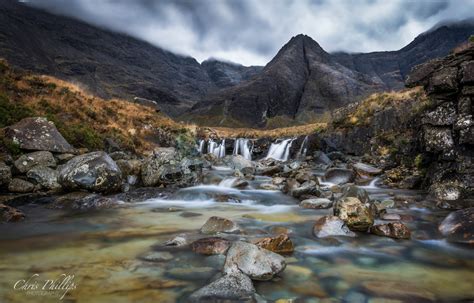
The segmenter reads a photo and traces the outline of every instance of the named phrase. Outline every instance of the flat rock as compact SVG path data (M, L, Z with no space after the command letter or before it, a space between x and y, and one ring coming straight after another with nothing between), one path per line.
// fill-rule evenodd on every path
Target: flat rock
M23 174L27 172L35 166L56 167L56 161L52 153L48 151L39 151L20 156L14 163L15 167L19 172Z
M58 190L62 187L58 182L59 173L55 170L48 167L42 166L35 166L28 171L26 175L29 180L33 180L35 183L40 185L42 189L49 190Z
M338 236L354 237L357 235L346 226L345 222L338 217L334 216L325 216L317 220L313 228L313 234L318 238L322 238Z
M327 170L324 177L325 181L328 182L336 184L342 184L349 183L353 182L355 178L355 174L353 170L349 169L339 168L332 168L328 170Z
M356 171L359 175L364 176L374 176L378 175L382 173L382 170L371 165L359 162L352 165L352 166Z
M8 186L8 190L11 192L16 193L27 193L32 192L36 189L35 188L34 184L25 180L17 178L13 178L10 182Z
M38 117L26 118L13 125L10 126L5 129L5 136L9 139L18 144L21 149L30 150L48 151L62 153L73 153L75 150L63 137L56 128L53 122L49 121L46 118Z

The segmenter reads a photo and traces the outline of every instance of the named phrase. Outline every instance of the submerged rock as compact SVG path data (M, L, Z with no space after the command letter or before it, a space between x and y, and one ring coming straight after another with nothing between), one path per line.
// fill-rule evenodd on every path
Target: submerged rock
M56 167L56 161L52 153L48 151L39 151L20 156L14 163L16 169L21 173L25 173L35 166Z
M411 235L411 233L409 229L403 224L399 222L395 222L393 223L389 223L385 224L375 225L370 228L370 232L375 235L388 237L398 239L410 239Z
M321 238L331 237L336 236L341 236L354 237L357 235L346 226L345 222L338 217L334 216L325 216L317 220L313 228L313 233L316 237Z
M211 216L201 228L201 233L208 234L214 234L219 232L228 233L234 233L239 231L239 228L237 224L230 220L225 218L215 216Z
M280 255L250 243L239 241L237 241L232 244L227 253L226 261L224 267L224 273L229 274L234 274L238 272L242 272L253 280L261 280L263 281L272 279L276 275L284 270L286 266L285 259Z
M49 121L45 118L37 117L32 118L26 118L13 125L6 128L5 133L6 138L7 138L18 144L21 149L31 150L48 151L62 153L69 153L74 152L74 148L68 143L55 127L54 123Z
M293 252L294 250L294 246L291 240L288 236L287 234L281 234L276 237L272 237L264 238L260 240L258 240L255 244L260 247L271 251L280 254L288 254Z
M365 232L373 225L374 221L373 215L369 207L367 206L358 199L354 197L346 197L337 201L334 206L334 214L344 221L351 231L361 231Z
M10 182L8 186L8 190L11 192L16 193L26 193L33 192L35 189L35 185L30 182L17 178L13 178Z
M336 184L341 184L350 183L354 181L355 177L354 171L350 169L337 168L333 168L328 170L327 170L324 177L326 182L328 182Z
M219 237L210 237L208 238L204 238L194 241L191 245L191 249L196 253L206 255L224 254L228 249L230 245L229 241L223 238Z
M189 302L254 302L255 289L250 278L237 271L225 275L191 294L189 298Z
M300 207L310 209L327 209L332 207L333 203L332 201L326 198L318 198L314 199L307 199L300 202Z
M87 154L81 155L74 158L67 162L61 169L59 173L59 182L63 187L71 189L83 189L95 192L113 192L120 189L122 181L122 173L116 163L104 152L93 152Z
M0 203L0 214L1 222L15 222L23 220L26 216L21 211L15 208Z
M139 258L145 261L152 262L164 262L169 261L173 259L173 255L169 252L151 251L153 252L148 252L144 254L142 254Z
M464 209L460 210L450 213L441 223L438 228L442 235L446 237L448 241L453 242L465 243L474 244L474 207Z

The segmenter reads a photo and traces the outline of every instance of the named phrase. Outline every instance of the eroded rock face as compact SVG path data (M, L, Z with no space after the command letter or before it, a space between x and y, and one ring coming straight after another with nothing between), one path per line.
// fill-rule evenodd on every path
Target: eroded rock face
M1 222L15 222L23 220L25 216L21 211L17 209L0 203L0 214Z
M67 153L74 152L74 148L68 143L55 127L54 123L49 121L46 118L36 117L34 118L26 118L13 125L6 128L5 131L5 136L17 144L23 149L29 150L48 151L62 153Z
M335 203L334 208L334 215L337 216L344 221L351 231L358 231L365 232L373 225L374 221L373 215L369 207L363 203L358 199L354 197L346 197L341 199Z
M228 249L230 245L229 241L223 238L219 237L210 237L208 238L204 238L194 241L191 245L191 249L196 253L206 255L224 254Z
M219 232L228 233L234 233L239 231L239 228L237 224L230 220L225 218L214 216L209 218L206 222L201 228L201 232L205 234L214 234Z
M250 243L239 241L237 241L232 244L227 253L226 261L224 267L224 273L229 274L234 274L237 272L241 272L254 280L261 280L263 281L272 279L276 275L284 270L286 266L285 259L281 256L266 249L262 248Z
M56 161L52 153L48 151L38 151L20 156L14 163L16 169L21 173L25 173L35 166L56 167Z
M256 292L251 279L244 274L237 271L225 275L191 294L189 298L189 302L254 302L253 297Z
M334 216L324 216L317 220L313 228L313 234L318 238L324 238L328 237L341 236L354 237L357 235L346 226L345 222L338 217Z
M27 178L34 181L35 183L40 185L42 189L49 190L58 190L62 187L58 182L59 173L57 171L45 166L35 166L27 172Z
M255 244L260 247L271 251L280 254L289 254L293 252L294 250L294 246L291 240L288 236L287 234L281 234L276 237L272 237L264 238L256 242Z
M375 235L388 237L398 239L410 239L411 235L411 233L409 229L403 224L399 222L392 222L394 223L389 223L385 224L375 225L370 228L370 232Z
M423 137L425 146L428 151L439 152L450 152L454 145L454 140L453 140L451 128L447 127L436 127L425 125L423 129Z
M4 162L0 161L0 187L7 185L10 183L12 177L11 168L7 165Z
M326 182L330 182L336 184L342 184L349 183L354 181L355 177L354 171L350 169L337 168L333 168L328 170L327 170L324 177Z
M116 163L104 152L94 152L78 156L72 159L62 166L59 173L59 182L64 188L73 189L82 189L95 192L113 192L120 189L122 182L122 173Z
M448 241L454 242L474 244L474 208L472 207L453 212L448 215L441 223L438 228L441 234L446 237Z

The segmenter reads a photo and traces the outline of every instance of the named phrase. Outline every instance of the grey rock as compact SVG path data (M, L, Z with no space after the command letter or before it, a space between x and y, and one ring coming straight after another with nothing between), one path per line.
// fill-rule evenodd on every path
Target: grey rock
M56 161L52 153L48 151L39 151L20 156L14 163L16 169L21 173L25 173L33 167L38 165L42 166L51 167L56 167Z
M324 178L326 182L330 182L336 184L343 184L353 182L355 178L355 174L353 170L349 169L337 168L332 168L328 170L327 170L325 174Z
M225 218L215 216L211 216L205 223L201 228L200 231L205 234L213 234L221 232L224 233L234 233L239 231L239 227L237 224L230 220Z
M451 125L455 122L456 118L456 110L454 104L451 102L445 102L432 111L426 113L422 119L422 123L426 124L430 124L436 126L440 126Z
M34 184L31 183L22 179L17 178L13 178L10 182L8 186L8 190L11 192L18 193L27 193L32 192L36 189L35 188Z
M317 220L313 228L313 234L318 238L322 238L338 236L355 237L357 235L346 226L345 222L338 217L334 216L324 216Z
M423 128L423 138L425 146L428 151L437 152L450 151L454 145L454 141L452 135L451 129L447 127L437 127L425 125Z
M27 172L26 176L29 180L33 180L35 183L40 185L43 189L50 190L58 190L62 187L58 182L59 173L57 171L45 166L35 166Z
M10 183L12 177L11 168L7 165L4 162L0 161L0 187L7 185Z
M324 198L319 198L315 199L307 199L300 202L300 207L310 209L326 209L331 208L333 204L331 200Z
M160 148L155 150L151 156L144 160L141 169L141 173L142 181L145 186L154 186L159 185L164 182L167 182L164 179L168 178L175 173L177 174L181 172L181 170L178 164L179 161L177 151L173 148Z
M471 207L453 212L448 215L441 223L438 228L441 234L446 237L448 241L462 243L467 243L471 244L474 243L474 207Z
M382 170L371 165L359 162L352 165L352 166L357 173L362 176L374 176L378 175L382 173Z
M253 297L255 293L255 289L250 278L237 271L223 276L193 293L189 298L189 302L254 302Z

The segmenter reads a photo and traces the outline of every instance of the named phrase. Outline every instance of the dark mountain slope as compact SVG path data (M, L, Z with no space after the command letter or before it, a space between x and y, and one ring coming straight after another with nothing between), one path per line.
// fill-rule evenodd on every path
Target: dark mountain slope
M213 59L209 59L201 63L201 65L206 71L210 78L217 88L225 88L233 86L250 79L257 75L264 67L258 66L252 66L248 67L238 64L227 62L225 62Z

